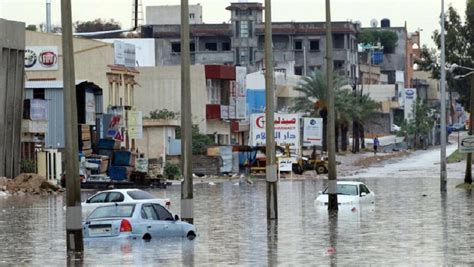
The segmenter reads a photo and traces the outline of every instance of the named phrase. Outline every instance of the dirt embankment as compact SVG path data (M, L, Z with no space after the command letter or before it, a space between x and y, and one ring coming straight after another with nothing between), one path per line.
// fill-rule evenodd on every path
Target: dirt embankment
M1 178L0 176L0 195L13 195L36 194L40 194L44 195L49 194L56 194L61 191L60 187L49 182L48 182L46 178L35 174L28 173L26 174L22 174L13 179Z
M366 168L374 164L384 161L392 159L399 158L406 156L410 154L408 151L401 151L397 152L393 152L389 154L380 155L376 155L363 158L356 160L353 164L353 166L364 168Z

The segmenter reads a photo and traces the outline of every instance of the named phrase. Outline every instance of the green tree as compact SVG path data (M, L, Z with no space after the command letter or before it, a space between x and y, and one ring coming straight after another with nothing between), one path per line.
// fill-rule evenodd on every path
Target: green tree
M395 49L398 44L398 37L396 33L392 31L388 30L369 29L365 29L359 34L358 39L360 43L367 44L376 45L379 41L384 48L384 53L394 53Z
M349 126L351 121L355 121L361 126L362 134L357 134L363 136L363 125L370 120L377 111L380 105L371 99L368 94L359 95L350 90L343 89L348 83L347 78L335 74L334 78L335 98L336 120L336 141L341 135L341 150L346 151L349 142L348 137ZM320 72L314 72L309 76L303 77L302 82L294 90L301 92L304 96L296 98L292 110L296 112L304 112L311 116L323 118L323 150L327 149L327 115L326 104L327 89L325 76ZM339 149L338 142L335 149Z
M413 137L413 148L424 148L424 143L421 139L426 140L427 135L429 134L432 129L433 125L433 119L430 115L429 109L423 101L418 98L412 108L413 110L413 116L409 120L405 120L401 127L401 131L407 133L411 137Z
M29 24L28 26L27 24L26 30L31 31L36 31L34 32L38 31L38 27L37 26L33 24Z
M96 19L92 21L84 21L86 22L76 21L73 26L76 32L80 33L91 32L109 31L116 30L120 30L121 28L120 23L112 19L108 20L98 19ZM112 34L107 34L94 36L93 38L108 37L120 37L122 33L114 33Z
M206 148L210 145L214 144L214 142L210 136L202 134L199 131L199 126L197 125L193 125L192 130L192 151L193 155L200 155L205 154L206 150ZM179 139L181 138L181 127L176 128L176 138Z

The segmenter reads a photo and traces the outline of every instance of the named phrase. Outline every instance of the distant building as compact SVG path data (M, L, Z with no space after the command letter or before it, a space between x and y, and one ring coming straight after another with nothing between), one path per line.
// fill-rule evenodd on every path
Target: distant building
M165 6L146 6L146 24L157 25L181 25L181 5L167 5ZM202 11L202 6L199 4L195 5L189 5L189 24L203 24Z
M259 3L245 3L233 3L227 8L231 13L230 23L214 24L195 24L190 27L191 36L190 47L192 64L217 64L246 66L249 73L264 69L264 42L263 5ZM325 30L325 22L279 22L273 24L274 62L276 70L280 70L288 74L304 75L318 69L325 70L325 47L326 43ZM334 69L355 81L358 73L357 64L357 35L360 31L360 25L352 22L332 22L333 27ZM142 31L145 38L157 38L156 65L179 65L181 48L180 37L180 26L151 23L142 27Z

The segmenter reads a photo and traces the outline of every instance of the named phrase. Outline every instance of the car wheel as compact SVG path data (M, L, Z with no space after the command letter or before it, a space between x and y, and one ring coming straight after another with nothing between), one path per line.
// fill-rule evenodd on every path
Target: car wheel
M294 164L292 167L294 173L299 175L303 174L304 171L300 164Z
M325 166L321 165L320 165L316 167L316 171L318 174L327 173L327 170Z
M196 234L195 233L191 231L192 232L188 232L187 237L189 240L194 240L196 238Z

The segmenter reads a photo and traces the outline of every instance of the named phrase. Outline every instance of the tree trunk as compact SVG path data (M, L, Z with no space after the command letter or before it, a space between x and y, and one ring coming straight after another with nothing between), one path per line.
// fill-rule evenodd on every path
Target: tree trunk
M336 122L335 131L335 146L336 152L339 152L339 135L340 131L339 130L339 125L341 124L337 123Z
M341 127L341 137L342 135L341 144L341 150L343 151L347 151L348 147L348 132L349 128L347 123L343 123Z
M361 141L361 149L365 149L366 148L365 143L365 133L364 126L361 124L359 124L360 139Z
M354 121L353 124L353 131L352 129L353 137L353 142L352 146L353 146L352 152L355 153L361 152L360 151L360 138L359 125L358 123Z

